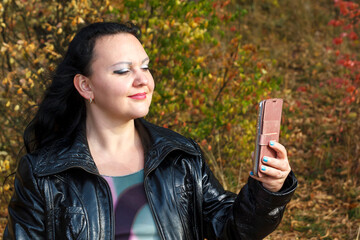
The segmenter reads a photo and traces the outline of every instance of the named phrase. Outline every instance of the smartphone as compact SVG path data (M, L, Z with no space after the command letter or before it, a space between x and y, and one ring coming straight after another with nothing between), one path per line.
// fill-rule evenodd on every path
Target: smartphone
M283 100L278 98L264 100L259 103L259 108L257 124L257 130L255 148L254 156L253 161L253 172L255 176L261 177L263 175L258 171L261 167L263 157L266 156L276 158L276 151L275 151L269 147L269 141L279 141L280 129L282 110Z

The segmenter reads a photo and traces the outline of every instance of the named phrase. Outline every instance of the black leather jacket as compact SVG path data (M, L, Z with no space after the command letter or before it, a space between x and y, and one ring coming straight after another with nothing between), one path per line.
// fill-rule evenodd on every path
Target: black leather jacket
M146 155L144 170L145 174L144 185L148 200L160 237L167 240L196 239L261 239L274 230L280 222L286 205L289 201L297 185L297 180L291 172L282 190L277 193L269 192L258 182L251 177L238 195L224 190L206 164L198 147L193 141L169 130L155 126L141 119L141 124L150 136L152 144ZM114 239L114 219L110 189L106 181L101 177L89 152L85 134L81 131L71 145L60 141L50 147L28 155L22 158L18 166L15 182L15 191L9 206L9 219L4 235L5 239Z

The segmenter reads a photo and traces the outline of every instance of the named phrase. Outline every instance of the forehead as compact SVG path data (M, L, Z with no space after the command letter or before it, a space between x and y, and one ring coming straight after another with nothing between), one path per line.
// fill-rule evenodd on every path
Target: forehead
M137 38L131 34L127 33L117 33L119 34L109 35L103 36L96 40L93 52L93 58L96 62L97 58L102 60L108 59L109 61L126 60L132 60L136 61L139 58L143 58L147 56L147 55L141 44Z

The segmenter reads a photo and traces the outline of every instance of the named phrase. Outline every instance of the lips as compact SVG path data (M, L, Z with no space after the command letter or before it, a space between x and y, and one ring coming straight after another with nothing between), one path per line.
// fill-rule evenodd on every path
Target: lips
M135 99L139 100L146 99L146 92L142 92L144 93L139 93L129 96L129 98Z

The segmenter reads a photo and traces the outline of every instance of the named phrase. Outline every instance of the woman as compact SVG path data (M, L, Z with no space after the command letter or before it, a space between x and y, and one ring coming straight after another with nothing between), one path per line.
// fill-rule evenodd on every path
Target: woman
M24 139L28 154L23 157L18 165L14 194L9 205L9 220L3 239L213 239L261 239L273 231L280 222L285 208L296 188L297 182L290 169L285 148L276 142L271 146L278 154L278 159L271 158L263 164L267 166L262 178L251 177L238 195L224 190L205 163L198 144L174 132L154 125L142 119L148 112L154 88L154 81L148 67L149 59L139 40L139 29L132 24L96 23L83 28L70 43L66 56L58 68L35 117L25 130Z

